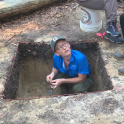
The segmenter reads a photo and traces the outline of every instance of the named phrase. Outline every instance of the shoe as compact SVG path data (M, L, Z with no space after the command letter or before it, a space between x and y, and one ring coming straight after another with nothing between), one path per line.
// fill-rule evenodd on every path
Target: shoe
M108 28L106 29L106 33L111 34L111 36L116 37L116 36L121 37L121 34L118 30L116 26L116 22L110 22Z
M111 36L111 34L106 33L104 36L105 38L110 40L111 41L115 43L124 43L124 39L121 37L119 37L115 36L117 37Z
M117 59L124 59L124 55L122 55L122 53L115 52L114 54L113 52L114 57Z
M118 71L120 75L124 75L124 68L120 69Z

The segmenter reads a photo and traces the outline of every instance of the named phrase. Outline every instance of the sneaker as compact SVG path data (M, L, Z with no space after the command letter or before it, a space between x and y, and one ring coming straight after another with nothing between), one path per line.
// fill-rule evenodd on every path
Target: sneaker
M124 68L118 70L119 74L124 76Z
M124 39L121 37L119 37L115 36L117 37L111 36L111 34L106 33L104 36L105 38L110 40L111 41L115 43L124 43Z
M122 37L121 36L121 34L118 30L116 26L116 22L110 22L108 28L106 29L106 33L111 34L111 36L117 37L116 36Z
M114 54L113 52L114 58L119 59L124 59L124 55L122 53L116 52Z

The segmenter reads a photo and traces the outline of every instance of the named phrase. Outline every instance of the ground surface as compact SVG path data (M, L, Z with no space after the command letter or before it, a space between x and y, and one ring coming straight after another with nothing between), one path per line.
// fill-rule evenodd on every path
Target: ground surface
M114 59L112 53L117 51L118 53L124 48L124 44L115 44L108 41L103 38L96 36L96 34L91 34L82 32L79 27L80 13L80 7L73 9L76 4L74 0L70 3L66 3L60 4L44 9L38 11L31 14L27 16L19 17L7 22L0 24L0 85L0 91L2 91L4 85L8 77L8 76L18 41L28 42L26 41L35 42L49 42L53 36L58 35L58 34L66 37L69 41L73 42L88 41L98 41L100 45L101 49L102 55L105 61L107 70L111 77L113 84L114 88L112 91L98 92L96 93L82 94L74 96L62 96L50 98L44 98L25 100L15 100L13 101L0 99L0 123L3 124L11 124L9 123L16 124L35 124L33 123L42 124L76 124L74 123L81 124L124 124L124 89L123 91L124 85L124 76L118 75L118 69L124 67L124 60L118 60ZM118 14L118 18L123 11L124 5L119 3ZM102 30L99 32L103 33L105 29L105 19L104 12L101 12L103 20L104 21ZM119 20L118 22L118 28L119 26Z

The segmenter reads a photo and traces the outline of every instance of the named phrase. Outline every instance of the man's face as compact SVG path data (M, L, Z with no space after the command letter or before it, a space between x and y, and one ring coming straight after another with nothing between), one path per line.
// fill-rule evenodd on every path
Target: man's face
M57 55L61 55L62 57L67 56L71 54L70 44L65 40L61 40L57 42L55 46L55 54Z

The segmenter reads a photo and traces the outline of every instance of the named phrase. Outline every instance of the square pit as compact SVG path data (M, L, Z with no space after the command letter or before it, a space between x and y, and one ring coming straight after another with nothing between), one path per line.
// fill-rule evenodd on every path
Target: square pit
M10 76L7 83L6 84L5 89L3 93L4 97L4 99L13 99L28 98L45 97L59 95L61 94L61 90L60 87L52 91L50 87L50 85L46 80L46 76L51 73L52 65L52 58L54 53L53 52L50 47L50 45L42 43L22 43L20 42L18 46L16 55L14 59L12 68L11 69ZM71 42L71 47L73 50L77 50L81 52L86 55L90 65L91 65L91 74L93 78L95 83L93 87L88 91L90 92L103 91L110 90L114 89L110 78L106 70L104 62L101 56L99 45L97 42L81 42L77 43L73 42L72 44Z

